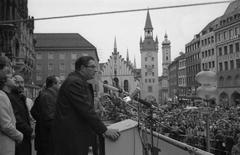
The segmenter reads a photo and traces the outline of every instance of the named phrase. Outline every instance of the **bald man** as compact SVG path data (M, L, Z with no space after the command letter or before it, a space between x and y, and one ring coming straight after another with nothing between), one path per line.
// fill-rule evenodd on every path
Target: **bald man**
M8 95L12 105L16 119L16 127L19 131L23 133L24 137L22 143L16 146L16 154L14 155L31 155L31 138L33 130L31 126L30 119L29 111L26 102L26 98L24 95L24 81L23 77L19 75L15 75L13 79L14 79L16 85Z

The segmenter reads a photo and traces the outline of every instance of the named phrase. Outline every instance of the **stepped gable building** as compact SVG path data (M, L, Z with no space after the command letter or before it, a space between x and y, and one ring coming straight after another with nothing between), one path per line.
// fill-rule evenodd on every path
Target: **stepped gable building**
M11 61L14 68L15 72L20 74L24 77L26 84L32 84L32 80L34 67L35 58L34 45L33 33L34 27L34 22L32 17L28 15L28 0L0 0L0 21L3 23L0 23L0 51L1 55L7 56ZM20 22L9 23L4 23L4 21L13 20L22 20L29 19L28 21Z
M137 88L135 87L139 87L139 82L140 82L138 73L139 74L136 68L136 63L135 65L130 62L128 50L126 60L121 56L117 50L117 44L116 39L115 37L114 44L114 48L112 54L106 63L103 63L99 66L101 66L101 80L103 83L111 85L115 87L120 88L127 92L131 93L130 94ZM100 88L100 92L107 93L109 90L107 88L101 87Z
M218 21L214 28L215 33L217 61L217 70L218 84L217 82L218 90L218 103L223 104L226 106L240 104L240 0L236 0L231 2L225 12L223 16L219 17Z
M99 59L96 47L78 33L35 33L34 36L36 40L36 69L35 73L34 80L36 84L41 85L45 82L47 76L54 75L59 76L61 80L64 80L70 72L74 71L75 67L75 62L78 57L90 55L99 63ZM98 91L98 85L99 84L95 85L95 90Z
M141 36L140 40L140 44L141 62L141 96L142 98L155 103L159 105L159 94L158 75L158 38L156 37L155 41L153 38L153 29L149 11L147 11L147 15L144 30L144 37L143 41Z

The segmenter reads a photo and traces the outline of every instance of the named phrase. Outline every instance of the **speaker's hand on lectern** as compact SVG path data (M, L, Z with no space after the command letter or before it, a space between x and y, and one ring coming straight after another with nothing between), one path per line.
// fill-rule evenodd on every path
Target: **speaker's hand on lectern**
M104 137L108 138L113 141L116 141L120 135L120 134L119 130L115 129L107 129L107 132L106 130L104 134L103 132Z

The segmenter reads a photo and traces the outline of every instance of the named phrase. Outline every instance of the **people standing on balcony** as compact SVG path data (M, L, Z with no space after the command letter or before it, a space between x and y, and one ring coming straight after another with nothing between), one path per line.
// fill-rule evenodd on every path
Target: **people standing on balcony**
M43 89L36 100L38 100L37 102L35 101L34 105L31 112L33 116L36 121L35 134L35 148L37 151L37 155L53 155L52 130L53 119L54 119L56 107L56 102L58 90L60 85L60 81L59 77L53 75L46 78L46 85L45 89Z
M23 77L19 75L15 75L13 78L15 82L16 86L12 89L10 93L7 93L12 105L16 119L16 127L19 131L23 133L23 137L24 137L22 142L16 146L16 154L14 155L31 155L31 142L33 130L31 126L30 120L30 116L29 111L27 107L26 98L24 94L24 81Z
M11 103L7 95L15 85L14 81L12 78L12 69L10 65L10 62L5 58L7 57L0 57L0 154L3 155L15 155L15 147L16 143L21 143L23 139L23 135L20 131L16 129L16 120Z
M69 74L66 80L65 80L60 88L57 100L56 109L56 113L54 123L54 133L55 155L73 155L75 154L88 155L89 147L92 146L94 147L96 135L103 135L113 140L117 140L120 135L118 131L113 129L108 129L103 123L97 115L94 109L94 96L93 92L92 85L87 81L93 79L97 71L97 67L94 58L88 56L84 56L77 59L75 63L75 71Z

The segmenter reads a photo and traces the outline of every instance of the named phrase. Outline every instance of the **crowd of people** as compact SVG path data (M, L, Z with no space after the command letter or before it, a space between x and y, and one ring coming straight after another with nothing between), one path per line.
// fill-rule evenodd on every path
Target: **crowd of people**
M0 155L32 155L32 142L34 139L35 149L38 155L72 155L76 154L87 155L91 147L93 151L93 155L99 155L103 149L99 147L100 140L104 137L108 138L113 141L117 140L120 135L119 131L115 129L108 129L96 113L94 106L94 95L92 86L88 81L94 78L97 68L95 60L89 56L84 56L77 59L75 65L75 71L69 74L69 75L62 84L57 76L53 75L46 78L46 82L38 96L33 102L24 95L24 78L19 74L15 74L8 57L2 56L0 58Z
M154 108L153 112L154 126L154 130L164 135L168 136L172 138L203 150L207 150L206 134L207 124L207 119L210 125L209 125L210 151L217 155L229 155L237 150L238 154L240 151L240 146L239 142L240 134L240 105L235 105L230 107L226 107L223 105L216 104L215 102L210 102L209 107L204 100L201 104L197 104L186 102L181 101L179 102L169 102L163 105L158 108ZM114 93L110 93L102 96L100 102L101 106L103 107L100 114L103 120L112 120L115 122L129 118L135 120L140 119L148 128L149 118L149 110L145 107L137 108L139 105L135 102L126 103L119 97ZM140 117L138 116L137 109L141 111L140 113Z

